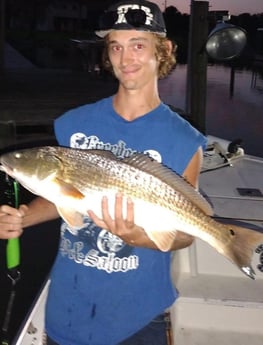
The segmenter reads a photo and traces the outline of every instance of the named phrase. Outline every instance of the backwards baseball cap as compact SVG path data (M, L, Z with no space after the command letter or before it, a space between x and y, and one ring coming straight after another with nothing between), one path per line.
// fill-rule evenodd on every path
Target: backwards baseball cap
M166 36L166 29L164 19L160 9L156 4L148 1L142 0L124 0L116 3L110 6L108 10L101 16L99 23L99 30L95 31L96 35L103 38L110 32L113 30L135 30L152 32L160 35L164 37Z

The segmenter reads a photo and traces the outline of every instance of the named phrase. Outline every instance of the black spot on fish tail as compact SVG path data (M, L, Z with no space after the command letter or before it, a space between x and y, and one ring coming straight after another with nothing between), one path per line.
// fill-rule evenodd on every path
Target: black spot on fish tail
M263 233L254 230L233 225L227 225L229 228L229 232L231 237L231 241L226 247L224 251L225 256L229 258L232 262L236 264L243 273L252 279L255 279L255 272L251 266L252 257L257 246L261 243L263 243Z
M233 229L229 229L230 234L231 236L235 236L235 233Z

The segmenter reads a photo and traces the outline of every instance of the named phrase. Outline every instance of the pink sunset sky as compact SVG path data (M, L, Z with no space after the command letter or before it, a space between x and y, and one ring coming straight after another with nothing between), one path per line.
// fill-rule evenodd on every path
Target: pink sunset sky
M244 13L256 14L257 13L263 13L263 0L209 0L209 8L212 12L212 10L229 10L230 14L237 15ZM190 13L190 8L191 0L151 0L159 5L162 11L164 11L165 7L173 6L177 8L181 13Z

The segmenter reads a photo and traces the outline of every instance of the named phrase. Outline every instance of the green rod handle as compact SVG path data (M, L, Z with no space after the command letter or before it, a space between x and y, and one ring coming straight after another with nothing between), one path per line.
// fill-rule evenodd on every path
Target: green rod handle
M20 265L20 245L19 240L18 238L14 238L8 240L6 252L7 266L8 269L12 269Z
M9 239L7 243L6 253L7 267L8 269L12 269L20 265L20 243L19 238L12 238L14 239ZM17 209L19 206L19 185L17 181L13 181L14 195L14 205Z

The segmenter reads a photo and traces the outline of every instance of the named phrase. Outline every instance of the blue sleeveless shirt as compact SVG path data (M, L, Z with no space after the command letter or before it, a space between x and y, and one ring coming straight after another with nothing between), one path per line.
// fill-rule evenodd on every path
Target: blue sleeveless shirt
M72 231L63 221L61 227L61 239L58 254L51 272L51 282L46 309L46 329L49 336L62 345L115 345L138 331L173 303L177 297L177 292L170 279L170 253L127 245L121 239L98 227L87 217L85 217L85 227L77 231ZM109 97L93 104L88 104L69 111L55 121L55 130L57 139L60 145L86 149L103 149L112 151L116 156L123 158L135 152L146 152L178 173L182 174L199 146L206 147L206 138L166 105L162 103L154 110L132 121L126 121L113 110L113 98Z

